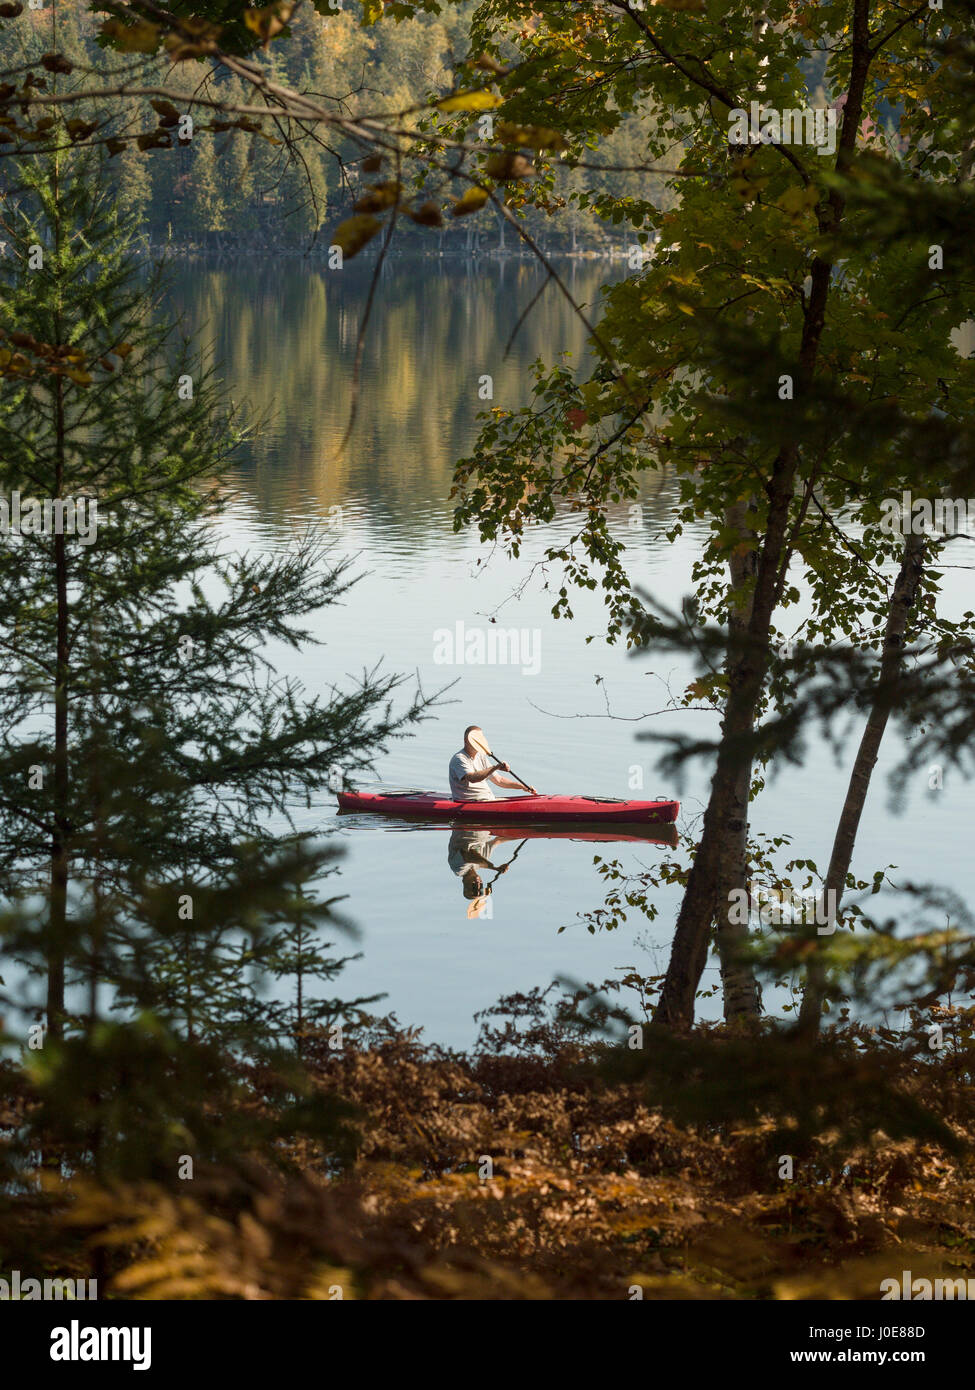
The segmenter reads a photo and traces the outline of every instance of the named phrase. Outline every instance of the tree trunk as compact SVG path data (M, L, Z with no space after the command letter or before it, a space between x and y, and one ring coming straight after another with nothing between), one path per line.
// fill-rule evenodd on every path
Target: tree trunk
M740 765L732 796L732 817L729 829L729 855L718 894L717 941L722 979L725 1021L760 1016L760 994L754 970L742 953L749 940L749 926L730 920L731 892L737 888L747 892L748 872L747 851L748 809L753 763L748 756ZM748 588L757 574L757 551L750 543L756 539L744 520L750 502L742 499L729 505L725 513L726 526L741 537L741 546L733 548L729 560L731 582L732 608L729 614L729 629L741 635L746 631L751 616L752 600Z
M49 1036L56 1040L62 1038L65 1003L65 956L67 933L68 848L68 727L67 574L64 535L54 537L57 619L55 693L54 796L54 828L51 843L50 948L48 965L47 1018ZM61 383L59 379L58 392L60 397Z
M696 991L706 963L712 922L718 910L726 910L719 900L734 862L741 829L735 823L743 765L748 761L758 706L768 666L771 623L788 562L787 532L799 457L797 445L787 438L777 453L767 485L768 512L755 585L752 614L743 640L729 633L729 688L715 770L698 848L678 917L670 960L653 1021L680 1031L692 1027ZM852 29L850 81L837 157L837 168L845 168L854 149L871 57L868 0L856 0ZM798 357L796 389L799 396L811 386L816 372L833 264L816 255L811 262L811 284ZM834 188L819 216L823 233L835 229L843 218L844 199Z
M49 920L50 936L46 1012L49 1037L54 1041L62 1039L65 1007L65 961L67 930L68 857L68 805L69 787L68 754L68 591L66 540L63 533L53 536L56 594L56 638L54 700L54 806L51 845L51 866ZM58 377L55 384L55 434L56 466L54 496L62 496L65 479L66 429L63 378ZM61 231L58 198L59 158L55 153L54 190L54 255L60 257ZM60 304L55 300L55 342L60 344L62 336Z
M883 642L881 666L866 725L862 735L836 831L824 885L824 900L828 912L831 901L836 903L836 914L830 913L830 926L834 927L851 862L857 833L874 768L896 694L897 682L902 667L905 632L916 602L924 567L925 538L921 535L909 535L906 540L900 568L892 593ZM796 1031L797 1036L808 1038L818 1033L826 989L826 975L821 961L814 958L810 963Z
M769 515L756 578L751 618L743 635L730 630L727 668L729 685L716 766L697 853L693 863L677 921L669 965L654 1020L674 1029L688 1029L693 1023L695 994L706 963L712 921L721 909L719 898L724 882L733 871L741 835L739 800L744 770L750 766L752 737L757 709L768 664L771 619L777 596L777 579L784 555L787 525L797 463L797 450L788 446L778 453L769 487Z

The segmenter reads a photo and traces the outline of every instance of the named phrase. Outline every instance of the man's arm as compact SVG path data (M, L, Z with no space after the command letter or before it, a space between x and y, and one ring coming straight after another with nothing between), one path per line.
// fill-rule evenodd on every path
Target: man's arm
M500 788L521 791L527 790L522 782L512 781L500 776L495 775L498 770L511 771L506 763L499 763L496 768L492 769L490 774L494 783ZM539 795L534 787L529 787L528 790L531 795Z
M497 769L498 765L482 771L464 773L463 781L469 785L492 777Z

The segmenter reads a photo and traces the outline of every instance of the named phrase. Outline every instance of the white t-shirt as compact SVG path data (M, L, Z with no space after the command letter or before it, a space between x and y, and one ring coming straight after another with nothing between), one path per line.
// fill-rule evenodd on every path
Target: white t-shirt
M479 752L472 759L462 749L451 758L449 766L450 797L455 800L490 800L497 799L490 787L490 779L486 778L470 785L463 780L467 774L474 772L483 772L493 765L484 754Z
M486 830L473 830L458 828L452 832L448 848L448 863L455 876L462 876L471 869L482 875L489 866L470 858L472 850L489 859L491 852L499 840Z

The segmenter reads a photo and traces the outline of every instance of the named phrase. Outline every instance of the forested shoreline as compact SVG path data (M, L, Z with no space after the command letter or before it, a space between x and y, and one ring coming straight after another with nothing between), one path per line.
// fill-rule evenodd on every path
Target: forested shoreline
M182 140L174 123L167 142L158 134L139 143L132 121L118 120L111 134L127 143L109 158L109 170L123 212L138 220L153 254L233 253L326 257L329 244L328 230L347 216L359 192L358 150L350 140L302 141L299 158L270 127L261 139L247 129L201 130ZM402 25L362 27L352 8L319 13L309 5L294 16L288 40L256 56L270 78L301 91L329 96L338 109L367 109L379 102L393 110L415 108L451 87L453 63L465 52L476 0L464 0L437 15L421 14ZM560 171L548 210L524 209L524 226L552 254L624 254L631 239L623 228L608 227L593 208L581 208L572 200L585 190L591 199L602 191L646 197L649 180L639 172L598 174ZM447 224L432 233L403 219L392 254L451 255L533 255L491 210ZM59 14L60 42L94 67L105 56L97 41L101 19L81 5ZM600 159L608 165L639 165L643 117L630 113L602 143ZM49 22L42 11L26 11L23 23L5 37L8 58L31 59L50 48ZM217 100L240 103L247 96L241 79L224 75L213 89ZM168 80L192 92L194 74L176 68ZM665 203L669 196L662 181L650 176L649 185Z

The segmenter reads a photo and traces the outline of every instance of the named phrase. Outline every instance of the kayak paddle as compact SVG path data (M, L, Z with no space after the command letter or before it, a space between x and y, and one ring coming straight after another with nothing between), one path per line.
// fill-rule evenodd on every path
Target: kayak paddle
M474 747L485 754L486 756L491 757L500 762L506 761L491 750L487 743L486 738L481 738L471 735L470 740ZM525 788L525 790L531 794L531 787L512 770L509 765L508 770L511 776Z
M506 864L498 868L491 882L492 885L503 872L506 869L515 861L524 846L527 842L527 837L520 842L514 853Z

